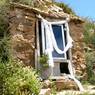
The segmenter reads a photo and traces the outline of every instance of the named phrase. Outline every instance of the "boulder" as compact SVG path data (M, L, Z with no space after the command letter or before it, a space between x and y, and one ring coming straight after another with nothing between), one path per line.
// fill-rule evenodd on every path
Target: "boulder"
M41 89L40 93L38 94L41 95L51 95L51 89L49 88L45 89Z
M43 83L43 88L49 88L51 85L51 81L49 80L45 80Z
M73 80L68 78L67 79L63 78L65 79L57 79L55 82L56 87L57 91L65 90L69 89L70 90L78 90L78 86L76 84Z

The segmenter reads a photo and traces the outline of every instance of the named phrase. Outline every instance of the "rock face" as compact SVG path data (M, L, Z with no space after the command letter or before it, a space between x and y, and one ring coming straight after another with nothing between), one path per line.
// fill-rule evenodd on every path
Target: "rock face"
M24 10L17 8L12 9L14 8L12 8L10 12L10 29L11 27L10 32L12 37L11 38L13 51L13 55L14 57L19 59L25 63L26 65L30 65L34 67L35 57L35 53L34 55L35 51L35 27L36 19L34 14L32 13L30 13Z
M84 45L83 36L84 30L83 26L84 28L84 23L76 22L72 22L72 21L69 23L70 27L69 25L70 29L70 32L72 37L74 41L73 43L72 54L72 62L74 66L76 73L75 71L76 75L82 76L82 78L85 77L86 73L86 65L85 60L84 49Z
M48 89L41 89L41 91L40 91L39 95L51 95L51 91L49 87Z

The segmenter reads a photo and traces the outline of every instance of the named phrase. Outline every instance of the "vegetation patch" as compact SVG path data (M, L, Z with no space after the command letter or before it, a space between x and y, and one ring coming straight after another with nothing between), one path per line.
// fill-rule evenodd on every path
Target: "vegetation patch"
M10 37L8 36L10 36L9 29L9 24L8 17L9 7L9 3L8 2L10 1L6 0L1 0L0 3L0 62L3 62L4 63L9 61L9 47L10 49L9 45L9 41Z
M32 6L33 4L33 0L11 0L12 2L19 3Z
M18 61L10 60L10 62L5 64L4 63L0 63L0 86L3 88L1 88L2 90L0 92L1 94L0 95L30 95L35 94L33 95L38 95L41 88L41 83L37 74L36 75L36 71L34 71L31 67L27 67L22 64L22 62Z
M87 78L88 76L87 80L88 82L94 85L95 83L95 54L92 52L88 52L84 55L86 56L86 60L87 70Z
M88 21L85 23L84 30L84 42L85 42L87 46L92 48L93 46L95 49L95 24L92 22Z
M94 85L95 81L95 50L94 52L95 48L95 24L94 23L90 21L86 21L84 28L84 40L86 49L85 53L86 65L87 69L86 67L87 73L87 81L86 84L88 82Z
M66 13L75 15L75 13L69 6L69 5L63 3L55 2L56 5L63 9L64 12Z
M42 67L42 69L48 68L49 66L48 60L48 58L49 60L48 55L44 54L39 58L39 61Z

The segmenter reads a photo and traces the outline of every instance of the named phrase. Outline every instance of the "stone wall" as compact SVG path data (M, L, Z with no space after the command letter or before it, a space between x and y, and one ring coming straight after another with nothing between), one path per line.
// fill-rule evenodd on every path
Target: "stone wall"
M70 32L73 39L74 40L73 45L74 45L72 49L72 62L74 65L76 72L76 74L80 76L85 77L86 73L86 65L85 61L84 46L83 36L84 37L83 35L84 31L84 23L82 23L75 21L77 22L70 21L69 26L70 24Z
M25 9L15 8L12 5L10 12L10 32L12 37L11 37L12 39L11 40L12 44L13 54L14 57L19 59L25 63L25 65L30 65L34 67L35 59L35 34L36 36L35 32L36 22L35 14L31 12L30 11Z

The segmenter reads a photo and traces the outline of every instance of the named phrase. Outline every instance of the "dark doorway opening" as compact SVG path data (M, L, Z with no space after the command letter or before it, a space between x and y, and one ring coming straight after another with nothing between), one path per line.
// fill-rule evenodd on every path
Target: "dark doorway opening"
M38 25L39 33L39 43L40 51L40 55L42 55L42 36L41 25L41 21L38 21Z
M70 74L68 67L68 63L64 62L62 63L60 63L60 73L63 73Z

